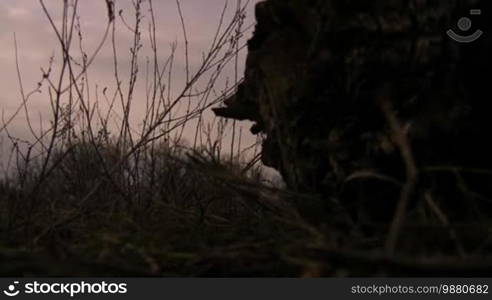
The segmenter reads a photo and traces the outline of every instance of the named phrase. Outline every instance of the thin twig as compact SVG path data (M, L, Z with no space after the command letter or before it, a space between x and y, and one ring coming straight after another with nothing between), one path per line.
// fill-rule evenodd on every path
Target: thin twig
M418 171L412 151L410 142L404 129L397 117L395 112L393 109L390 97L390 90L389 86L385 86L380 96L380 107L389 127L393 141L399 150L405 167L406 181L401 189L400 196L394 215L387 238L385 247L388 255L393 255L396 248L402 225L403 225L407 210L407 207L414 192L418 178Z

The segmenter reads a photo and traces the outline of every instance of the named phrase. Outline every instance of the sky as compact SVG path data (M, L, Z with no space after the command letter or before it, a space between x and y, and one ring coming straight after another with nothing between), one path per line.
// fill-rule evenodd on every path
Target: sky
M26 93L36 88L42 76L41 68L47 71L52 56L54 75L60 66L61 54L54 32L38 0L0 0L0 109L3 120L8 120L21 104L20 85L16 69L15 40L17 44L18 62L23 88ZM228 6L226 18L231 17L237 0L180 0L188 37L190 70L195 70L201 62L202 54L208 50L219 22L221 13L226 2ZM156 36L159 49L159 58L163 63L170 54L170 45L176 41L178 46L175 61L175 73L172 77L177 90L185 81L185 61L183 36L176 0L153 0L153 4L157 26ZM96 49L104 34L108 17L105 0L80 0L78 8L85 52L92 53ZM89 70L90 81L94 87L114 89L113 63L112 46L108 38ZM28 103L27 113L33 121L34 127L49 126L51 109L47 89L43 87L40 93L33 94ZM133 36L117 16L116 42L122 73L129 70L130 50ZM28 140L30 136L26 120L26 112L22 112L8 126L10 133ZM122 15L128 24L132 24L134 12L132 0L116 0L116 11L122 10ZM44 0L48 10L56 25L61 24L62 1ZM245 25L254 25L254 4L260 0L252 0L246 11ZM140 63L141 69L150 50L146 30L143 30L143 49ZM223 73L219 80L223 85L235 77L233 68L229 67ZM137 85L136 99L145 95L145 85L142 78ZM243 137L246 141L243 145L256 139L248 133L250 124L244 124ZM143 20L142 24L146 27L149 23L148 2L144 1ZM242 76L246 52L242 51L238 61L238 73ZM143 110L145 105L136 103L137 108L133 120L138 127L138 109ZM5 132L0 132L0 142L5 147ZM251 29L244 34L244 42L253 33Z

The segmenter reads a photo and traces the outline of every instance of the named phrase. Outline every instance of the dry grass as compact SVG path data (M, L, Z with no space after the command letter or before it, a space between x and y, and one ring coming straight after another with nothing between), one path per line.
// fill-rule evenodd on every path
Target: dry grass
M156 42L156 21L151 1L134 1L133 21L128 28L134 35L128 74L122 73L115 41L116 12L115 1L107 0L108 14L107 26L99 48L93 53L85 53L76 11L78 1L72 0L65 3L62 26L57 27L44 3L40 2L58 40L61 60L57 74L50 70L43 71L41 83L31 92L24 91L19 63L18 71L22 100L14 115L4 119L0 131L8 137L11 151L0 187L0 276L19 276L39 275L48 276L326 276L441 275L490 275L491 223L487 218L475 218L477 223L452 224L438 199L428 192L424 200L411 209L407 208L409 194L414 192L415 173L446 172L450 170L416 170L400 126L387 109L386 115L403 157L407 157L407 188L400 194L400 205L391 224L355 222L342 203L312 195L301 195L273 185L258 164L257 145L241 145L241 131L235 124L207 117L207 109L221 101L224 96L234 91L240 80L237 75L238 54L243 48L245 3L238 2L232 18L226 21L224 8L216 33L200 66L192 70L189 64L186 18L178 2L177 7L182 26L186 60L184 87L173 89L173 65L176 55L177 44L172 45L170 55L163 62ZM113 46L115 83L128 78L129 86L118 85L99 92L97 102L88 96L89 68L105 42ZM147 58L145 113L137 130L132 123L132 102L139 77L138 62L145 39L150 46L152 56ZM28 112L30 96L42 90L49 95L52 111L50 127L36 129ZM24 112L32 138L26 141L14 136L10 127L13 119ZM236 75L234 84L218 92L216 86L225 67L234 64ZM349 177L350 181L369 179L388 182L387 178L368 172ZM194 131L193 139L186 145L182 134L191 127ZM245 156L245 149L253 149L253 155ZM230 144L225 142L225 135L233 136ZM452 169L458 180L460 172Z

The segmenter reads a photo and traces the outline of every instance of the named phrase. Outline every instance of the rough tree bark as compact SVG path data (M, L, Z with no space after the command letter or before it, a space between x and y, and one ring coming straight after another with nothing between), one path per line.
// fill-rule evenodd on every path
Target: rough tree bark
M372 0L267 0L256 5L257 26L253 37L248 44L249 51L244 81L233 96L225 100L225 106L214 109L216 115L241 120L248 119L255 122L251 132L265 134L262 152L262 163L279 170L290 188L340 199L342 203L354 203L354 207L384 207L380 214L391 214L405 183L415 180L410 199L429 191L451 208L451 214L463 215L474 207L468 200L487 203L492 194L488 170L492 170L492 148L488 142L491 126L489 106L492 51L491 1L469 0ZM485 31L482 37L471 43L457 43L445 33L449 29L466 36L478 29ZM467 32L460 31L456 22L462 17L469 17L473 27ZM481 15L470 15L470 9L481 9Z

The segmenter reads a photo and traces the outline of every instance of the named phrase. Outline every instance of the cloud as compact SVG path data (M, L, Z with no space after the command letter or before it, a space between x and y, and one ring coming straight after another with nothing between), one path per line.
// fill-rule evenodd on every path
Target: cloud
M25 18L30 16L31 14L31 12L27 9L19 7L12 7L8 8L8 16L11 18Z
M16 71L13 36L16 34L18 45L19 65L21 69L24 88L27 92L36 87L41 77L41 66L46 69L51 55L55 55L54 72L60 69L61 54L56 37L38 1L0 1L0 23L3 27L0 31L0 88L1 92L0 110L5 110L6 117L20 105L19 88ZM180 0L189 40L189 59L192 69L196 69L202 60L202 53L208 50L216 30L225 1L221 0ZM170 44L177 41L179 45L175 63L176 78L174 80L177 86L184 84L184 68L183 39L180 19L175 1L153 0L157 26L156 39L160 49L159 58L162 64L170 53ZM107 13L104 1L85 1L79 1L79 11L85 51L89 54L93 53L102 37L107 24ZM115 83L111 42L109 38L90 69L92 83L102 87L115 88ZM119 26L116 32L116 46L118 50L122 80L125 84L128 82L129 56L133 35L118 19ZM40 112L43 117L49 119L50 106L46 91L42 93L34 95L30 102L30 114L37 116ZM141 61L141 74L145 73L145 55L150 55L147 30L150 14L144 1L142 36L144 43ZM131 0L117 0L118 10L122 9L125 20L131 27L134 22L133 6ZM61 1L44 1L55 23L59 24L62 17ZM141 97L145 95L144 79L142 74L135 97ZM230 20L236 1L230 0L228 12L225 19ZM249 7L247 23L253 23L253 5ZM73 54L77 58L78 40L74 39ZM230 69L222 76L233 78L233 74ZM22 127L22 116L15 125ZM24 128L16 128L16 132L28 129Z

